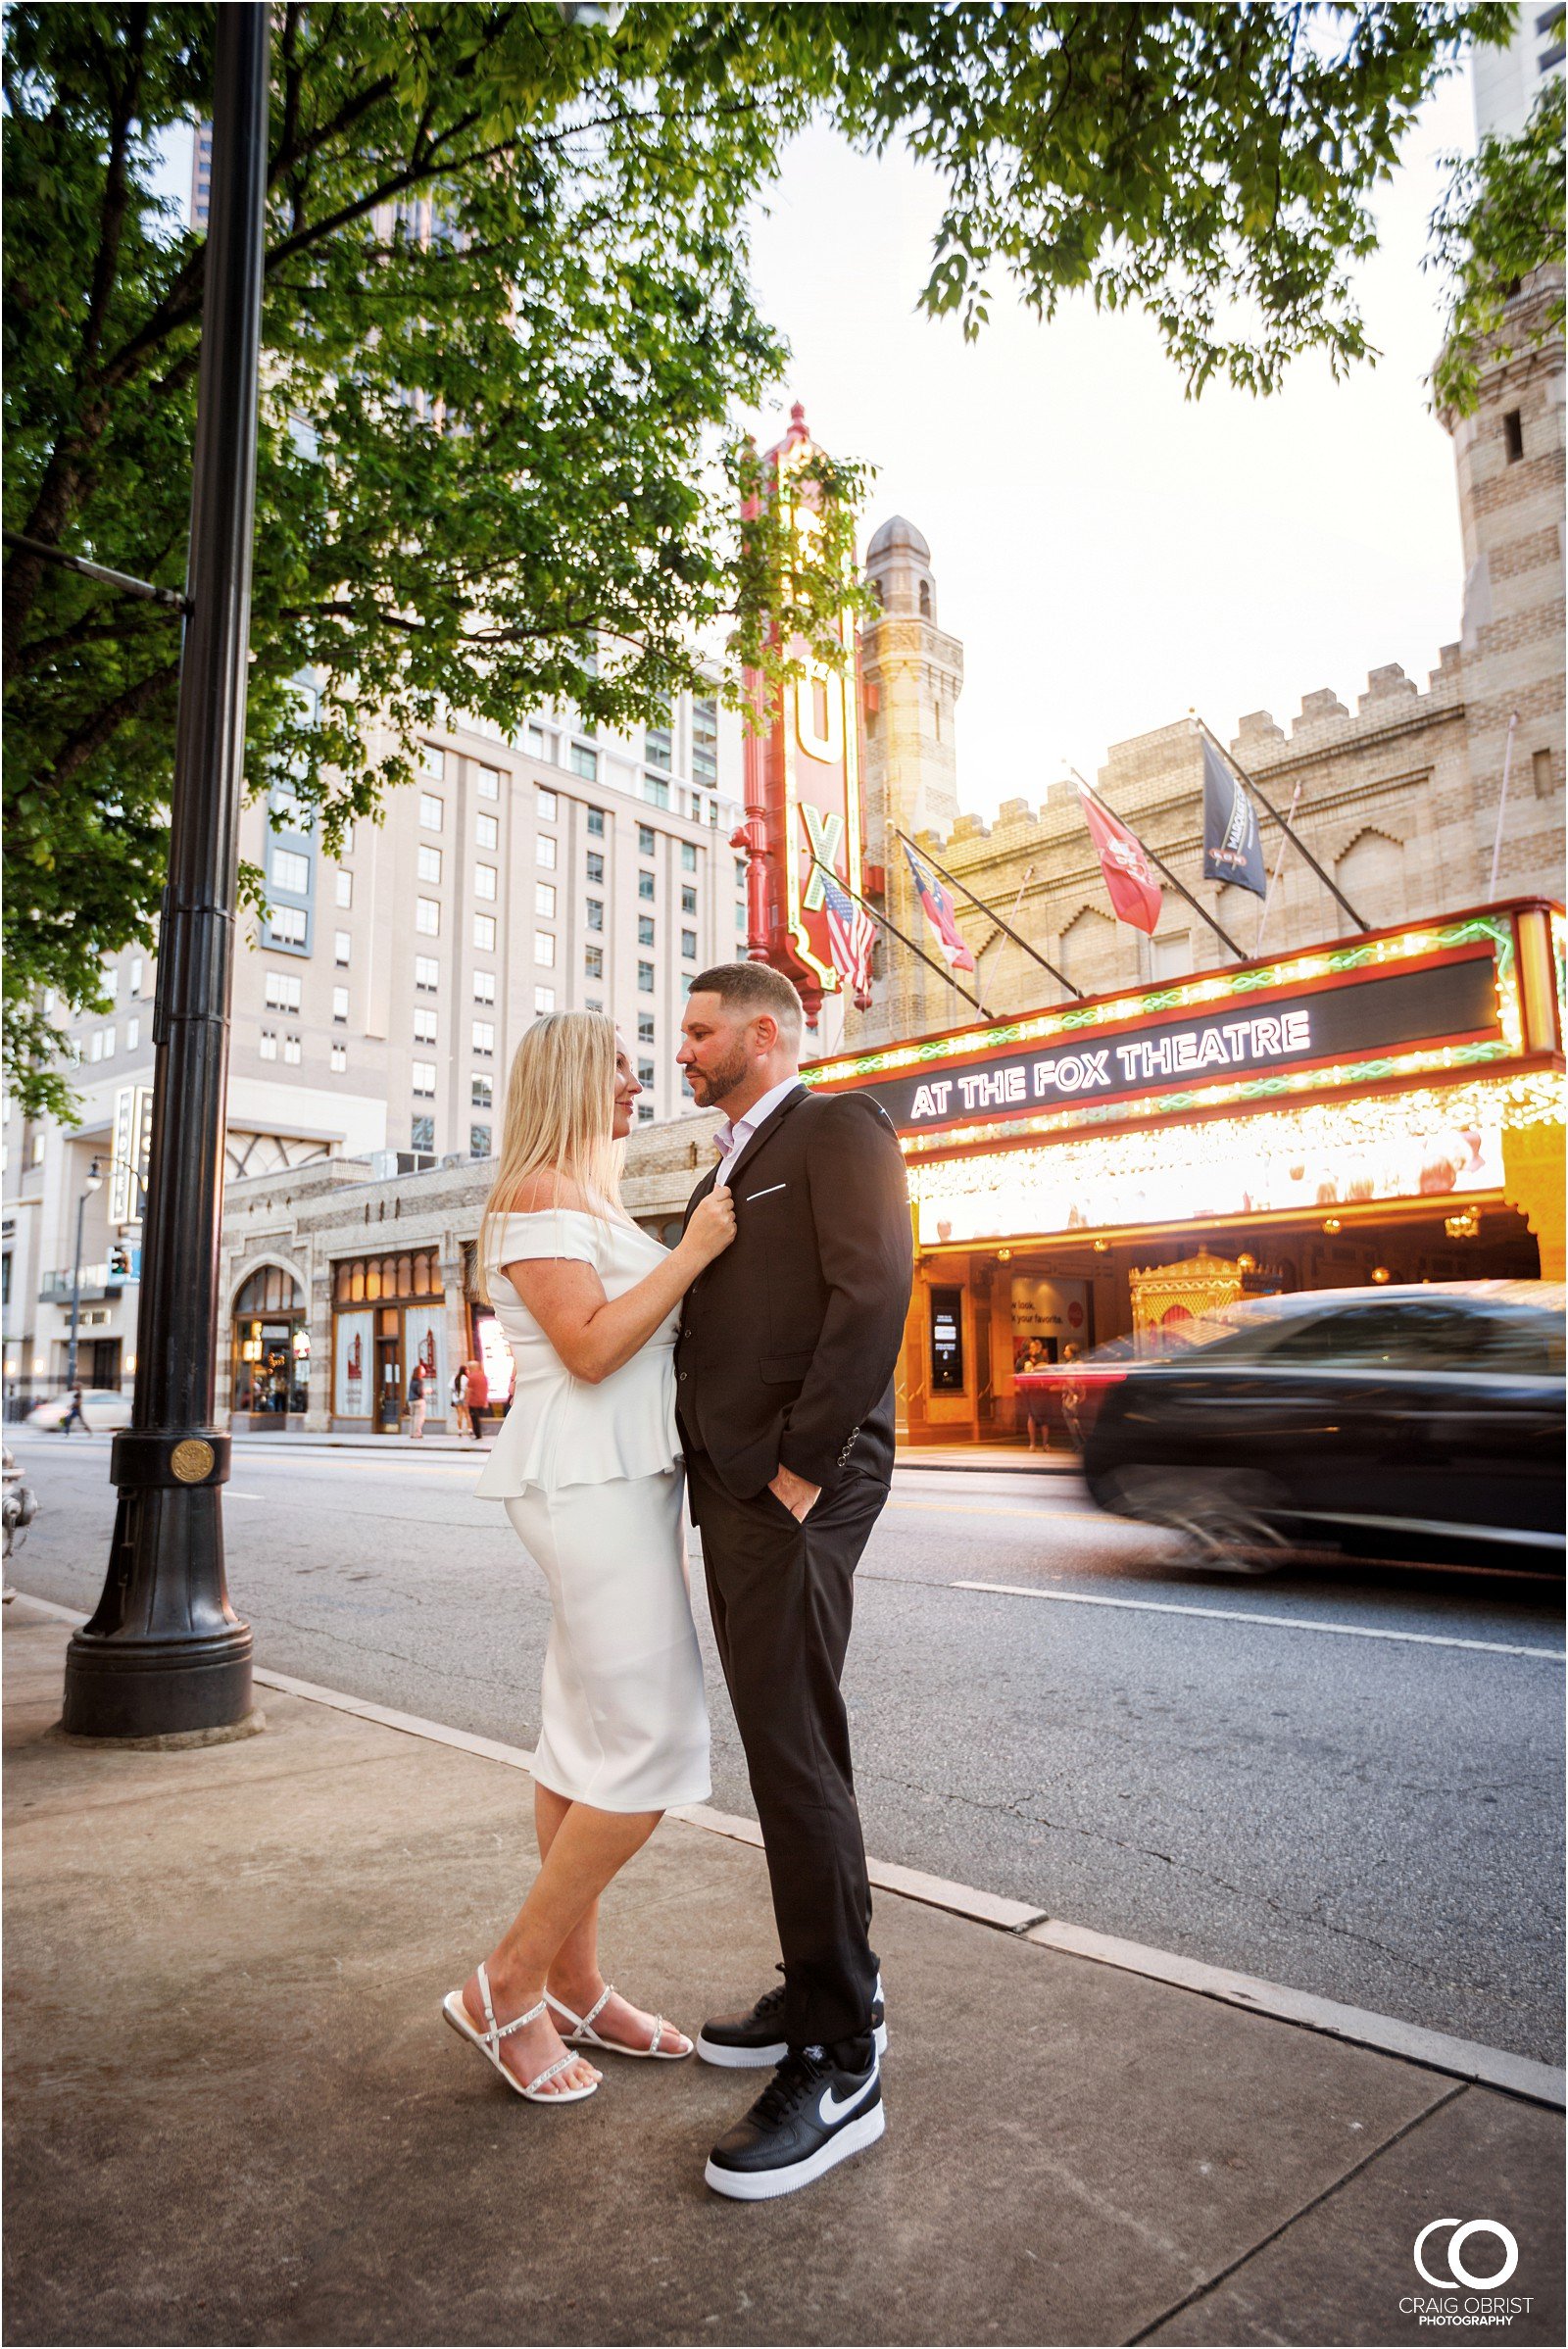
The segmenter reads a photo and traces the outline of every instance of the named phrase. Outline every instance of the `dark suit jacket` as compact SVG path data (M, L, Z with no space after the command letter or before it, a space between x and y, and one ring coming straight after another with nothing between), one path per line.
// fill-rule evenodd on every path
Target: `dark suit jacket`
M881 1108L860 1095L816 1097L803 1088L782 1102L748 1144L730 1176L737 1216L737 1240L695 1281L685 1299L676 1355L678 1408L687 1448L706 1451L725 1488L742 1500L761 1493L781 1463L813 1485L831 1491L851 1464L890 1475L894 1448L894 1379L912 1284L912 1241L904 1163L893 1126ZM694 1191L686 1217L714 1185L716 1166Z

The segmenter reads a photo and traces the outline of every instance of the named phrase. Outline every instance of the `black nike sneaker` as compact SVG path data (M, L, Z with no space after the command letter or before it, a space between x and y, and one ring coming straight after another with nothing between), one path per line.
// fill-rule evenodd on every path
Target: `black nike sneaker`
M704 2173L709 2186L725 2197L752 2202L778 2197L808 2185L842 2161L873 2144L886 2130L877 2059L862 2073L844 2072L821 2048L789 2052L748 2114L713 2148Z
M789 2050L783 2035L784 1984L763 1993L752 2009L738 2015L710 2019L702 2026L696 2044L700 2059L723 2068L756 2069L772 2068L782 2063ZM878 1974L870 2018L876 2057L886 2053L888 2041L882 1979Z

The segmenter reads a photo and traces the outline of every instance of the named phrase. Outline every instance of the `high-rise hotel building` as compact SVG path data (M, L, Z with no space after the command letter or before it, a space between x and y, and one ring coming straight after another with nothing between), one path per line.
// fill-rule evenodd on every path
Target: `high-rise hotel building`
M241 856L265 869L269 913L246 924L235 959L227 1108L228 1175L278 1173L327 1156L353 1155L387 1173L492 1155L511 1055L527 1024L545 1010L600 1008L616 1020L645 1088L637 1115L664 1121L691 1105L674 1059L686 986L700 968L746 953L743 866L730 839L741 817L742 722L715 694L680 696L663 725L630 734L586 733L572 710L545 710L509 742L457 717L421 739L417 783L388 796L381 822L358 822L340 857L326 856L312 821L282 782L245 811ZM66 1370L77 1206L83 1198L78 1370L86 1385L113 1385L132 1367L141 1196L153 1070L154 955L131 949L105 966L109 1008L69 1022L81 1122L24 1121L6 1103L4 1238L6 1392L14 1404L57 1385ZM94 1158L104 1179L86 1188Z

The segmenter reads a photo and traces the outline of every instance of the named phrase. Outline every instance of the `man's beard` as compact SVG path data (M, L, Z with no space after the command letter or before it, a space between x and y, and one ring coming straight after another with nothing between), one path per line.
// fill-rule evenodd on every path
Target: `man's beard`
M748 1063L744 1048L738 1046L732 1054L712 1069L697 1071L706 1089L706 1105L721 1105L724 1100L744 1083L748 1072Z

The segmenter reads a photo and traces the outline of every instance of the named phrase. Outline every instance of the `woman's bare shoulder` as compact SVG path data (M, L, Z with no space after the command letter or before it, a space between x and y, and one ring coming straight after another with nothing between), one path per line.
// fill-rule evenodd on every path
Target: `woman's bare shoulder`
M494 1211L499 1214L530 1214L560 1209L585 1211L588 1203L580 1186L565 1174L546 1167L527 1177L509 1194L495 1199Z

